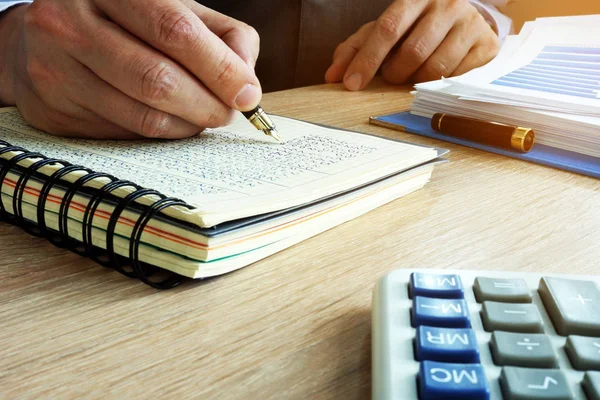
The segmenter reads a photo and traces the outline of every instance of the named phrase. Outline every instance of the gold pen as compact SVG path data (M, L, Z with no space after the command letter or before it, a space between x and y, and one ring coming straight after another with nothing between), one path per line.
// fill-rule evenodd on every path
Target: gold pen
M242 113L258 130L262 130L265 134L272 137L280 143L284 143L284 142L277 131L275 126L272 121L264 111L259 104L255 109Z
M534 145L535 139L535 135L532 129L489 121L485 121L471 118L441 113L435 113L431 120L431 128L440 133L488 145L506 149L519 151L524 153L530 151Z

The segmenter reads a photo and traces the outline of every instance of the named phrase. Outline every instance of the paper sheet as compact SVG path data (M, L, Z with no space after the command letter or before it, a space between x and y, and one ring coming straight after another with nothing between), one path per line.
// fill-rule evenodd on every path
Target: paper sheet
M0 137L4 140L50 157L58 158L118 177L184 200L195 207L200 218L199 226L210 226L223 221L276 210L312 201L325 196L349 189L437 157L437 153L434 149L386 140L372 136L327 128L281 117L272 117L287 142L282 145L257 130L240 114L233 124L223 128L206 130L203 134L188 139L172 141L164 140L110 141L58 138L33 129L24 123L16 109L0 111Z

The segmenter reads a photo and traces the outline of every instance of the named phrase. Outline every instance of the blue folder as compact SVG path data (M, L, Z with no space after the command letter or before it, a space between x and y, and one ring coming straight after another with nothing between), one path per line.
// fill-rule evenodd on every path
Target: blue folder
M374 124L398 129L403 131L428 137L507 156L532 162L589 176L596 178L600 178L600 158L594 157L543 145L537 144L527 153L520 152L502 149L487 145L463 139L450 136L434 131L430 126L430 119L425 117L415 115L408 112L401 112L392 114L373 117L370 118L370 122Z

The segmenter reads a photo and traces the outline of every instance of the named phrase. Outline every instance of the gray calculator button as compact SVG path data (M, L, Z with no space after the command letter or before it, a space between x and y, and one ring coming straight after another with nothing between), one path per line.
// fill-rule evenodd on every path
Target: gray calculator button
M587 372L584 377L582 385L586 393L589 400L600 400L600 372Z
M564 336L573 335L596 336L600 330L600 291L594 281L587 281L545 277L541 279L538 291L542 299L557 332Z
M477 277L474 282L473 289L478 302L489 301L494 301L514 303L532 303L532 295L524 279L507 279L495 278Z
M600 370L600 338L585 337L572 335L568 337L565 348L571 362L574 367L579 370Z
M560 370L554 369L535 369L515 367L504 367L501 376L500 381L505 400L534 400L538 399L551 400L572 400L573 396L566 378Z
M534 304L515 304L485 301L482 308L482 319L484 327L487 331L493 331L497 330L513 332L532 333L539 333L543 332L543 322L538 309Z
M507 365L527 367L548 368L554 368L558 367L558 360L550 339L546 334L532 334L514 333L497 331L492 334L491 344L491 348L494 361L497 365Z

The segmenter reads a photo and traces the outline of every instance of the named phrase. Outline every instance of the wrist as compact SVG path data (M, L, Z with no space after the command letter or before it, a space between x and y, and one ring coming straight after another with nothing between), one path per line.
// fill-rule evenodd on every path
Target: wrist
M18 51L18 44L22 33L24 16L28 5L18 5L0 13L0 106L15 105L16 101L13 89L16 70L16 63Z

